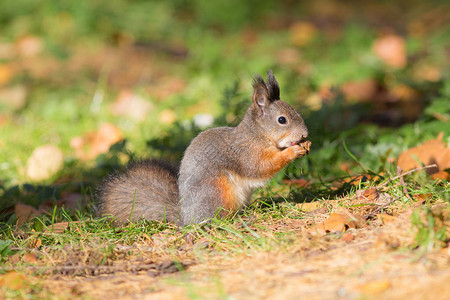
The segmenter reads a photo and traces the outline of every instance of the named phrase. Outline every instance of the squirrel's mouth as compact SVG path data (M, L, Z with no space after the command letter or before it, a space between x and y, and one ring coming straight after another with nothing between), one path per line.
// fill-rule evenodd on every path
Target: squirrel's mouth
M303 138L302 140L298 141L284 141L284 142L279 144L277 148L282 151L290 147L295 146L297 145L302 147L306 150L307 154L309 154L311 145L311 143L310 141Z

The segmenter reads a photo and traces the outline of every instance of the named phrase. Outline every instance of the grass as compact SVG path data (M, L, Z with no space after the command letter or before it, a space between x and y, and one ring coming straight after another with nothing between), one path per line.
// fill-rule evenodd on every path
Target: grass
M395 161L400 153L444 132L444 143L449 143L450 129L448 125L450 88L446 42L450 34L449 28L440 24L449 8L438 1L426 3L408 2L408 7L418 8L405 12L401 4L383 3L368 5L357 1L339 5L331 1L327 13L309 3L236 1L219 1L214 5L196 1L136 2L98 0L69 3L33 2L22 0L6 5L0 4L1 49L16 49L9 56L0 51L0 247L1 273L17 271L27 278L26 283L17 289L2 287L1 293L7 298L45 298L102 297L122 284L106 285L102 295L84 285L52 289L47 280L61 276L68 278L83 276L96 280L98 274L107 274L139 285L140 275L152 272L157 278L136 289L143 293L162 293L173 290L173 295L202 300L206 294L217 298L242 297L251 294L268 297L270 288L289 294L291 279L306 271L314 287L319 266L330 279L330 289L345 291L335 273L352 282L377 277L374 272L399 255L417 256L440 269L443 265L438 253L448 246L449 186L446 180L435 181L421 171L405 176L407 194L398 178ZM95 188L110 171L122 168L130 160L146 157L161 157L177 163L190 140L205 128L193 121L196 114L205 113L213 116L213 126L236 125L248 107L253 73L263 73L272 68L281 86L281 97L300 112L309 128L312 147L310 155L290 165L253 196L254 202L233 218L180 228L164 223L143 221L114 228L108 220L95 217ZM349 243L342 241L343 233L321 234L313 230L333 212L366 215L375 207L395 218L401 232L388 224L380 226L374 213L365 227L347 231L355 238ZM73 138L97 130L103 122L113 123L126 139L112 146L109 151L89 160L80 159L70 145ZM60 148L64 156L64 168L46 180L34 183L26 175L27 162L33 150L44 144L53 144ZM372 51L374 41L385 33L385 27L405 40L408 65L403 68L394 68L382 62ZM37 208L46 201L51 207L69 195L79 194L86 204L79 210L56 207L31 219L22 226L16 226L15 204L19 202ZM124 89L140 96L153 107L143 121L114 114L111 107ZM363 80L374 80L376 91L366 99L353 99L343 92L343 87ZM314 26L316 33L305 45L295 44L293 24L301 21ZM374 188L391 201L389 205L359 202L359 192ZM31 36L37 39L43 48L29 57L20 53L20 42ZM25 103L19 108L1 93L13 87L25 88ZM169 275L165 260L180 262L187 268L181 275ZM174 120L167 123L160 122L161 112L173 113ZM337 265L348 258L354 258L348 272ZM11 67L14 75L10 78L2 71ZM295 179L304 179L304 187L295 186ZM34 254L36 261L26 261L25 254ZM398 268L406 272L409 267L398 261ZM438 76L424 78L425 69ZM363 253L364 245L371 245L366 258ZM428 279L418 268L411 270ZM376 236L379 230L389 238ZM247 279L257 277L253 286ZM347 255L335 253L334 248Z

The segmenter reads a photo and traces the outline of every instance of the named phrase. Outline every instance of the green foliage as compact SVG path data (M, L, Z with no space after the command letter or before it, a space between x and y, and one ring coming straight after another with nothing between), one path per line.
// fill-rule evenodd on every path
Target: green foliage
M0 239L0 261L3 261L13 254L13 252L10 248L12 241L10 240L6 240Z
M433 209L427 206L421 208L414 211L411 217L412 219L412 227L416 230L415 243L416 241L415 247L419 248L421 252L427 252L447 246L447 244L450 240L450 236L448 231L448 227L450 220L450 205L447 205L446 208L437 209Z

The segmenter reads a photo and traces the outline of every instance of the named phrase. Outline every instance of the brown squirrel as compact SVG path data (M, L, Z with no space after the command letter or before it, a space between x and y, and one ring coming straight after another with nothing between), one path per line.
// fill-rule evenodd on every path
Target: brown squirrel
M279 85L272 72L268 71L267 85L259 75L254 77L252 103L238 127L222 127L206 130L193 139L184 154L179 171L179 177L176 169L163 161L151 160L130 164L123 173L114 173L107 177L98 191L98 212L100 216L113 216L117 222L135 221L141 218L148 220L165 220L182 226L205 221L215 216L224 217L238 210L249 201L250 196L256 188L261 187L272 177L292 161L309 153L311 142L306 140L308 136L308 130L301 116L288 104L279 98Z

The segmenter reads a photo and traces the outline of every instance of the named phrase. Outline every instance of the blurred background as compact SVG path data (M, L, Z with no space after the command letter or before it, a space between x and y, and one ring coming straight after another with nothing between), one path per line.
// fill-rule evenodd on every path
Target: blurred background
M400 152L425 140L435 138L442 130L448 144L449 128L450 2L437 0L359 1L317 0L311 1L173 0L169 1L83 0L73 1L18 0L0 2L0 182L5 199L21 189L37 189L38 183L57 185L77 182L77 187L94 185L110 170L124 165L130 159L155 155L178 161L190 139L206 127L237 123L250 102L252 76L257 73L264 75L269 68L273 70L281 86L281 98L294 106L303 115L310 130L313 147L309 158L287 169L280 177L324 180L368 170L379 172L389 170ZM26 182L35 183L15 189Z

